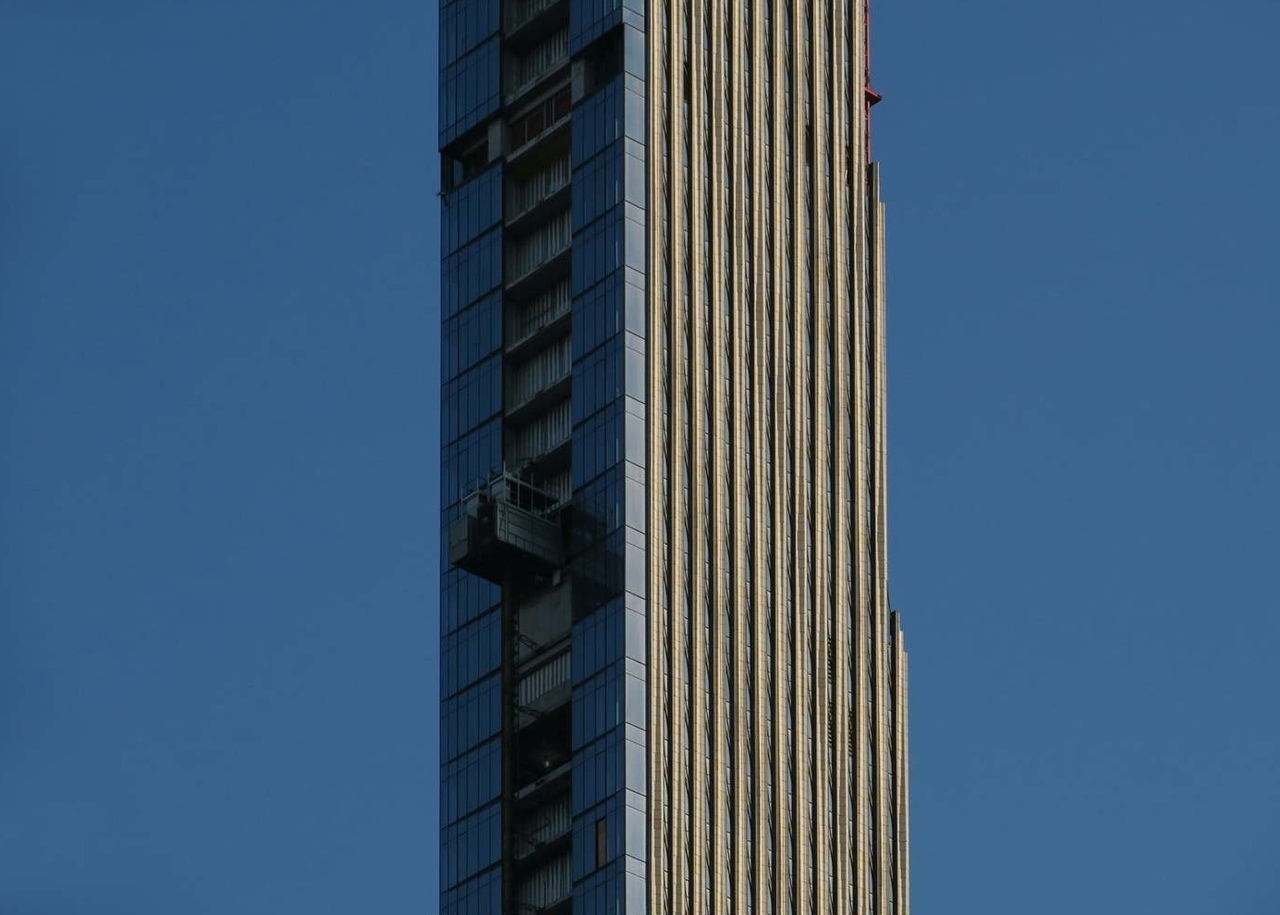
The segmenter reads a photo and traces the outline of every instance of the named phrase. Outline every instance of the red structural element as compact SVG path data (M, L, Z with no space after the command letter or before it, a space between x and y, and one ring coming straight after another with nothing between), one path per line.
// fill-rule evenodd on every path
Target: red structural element
M882 100L882 96L871 88L871 57L870 34L870 0L865 0L864 7L864 118L866 153L866 162L871 162L871 108Z

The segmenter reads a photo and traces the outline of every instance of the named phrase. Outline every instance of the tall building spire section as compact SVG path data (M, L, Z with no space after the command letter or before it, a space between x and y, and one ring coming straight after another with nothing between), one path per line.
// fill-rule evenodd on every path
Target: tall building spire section
M898 615L889 611L886 551L884 209L871 153L867 6L854 0L448 0L441 9L443 210L443 499L447 549L442 587L442 910L453 915L591 913L908 915L906 665Z

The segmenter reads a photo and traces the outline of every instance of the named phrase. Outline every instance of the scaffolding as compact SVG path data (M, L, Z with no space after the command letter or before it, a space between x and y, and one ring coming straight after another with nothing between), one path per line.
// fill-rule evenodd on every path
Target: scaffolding
M519 577L537 577L550 574L564 566L565 548L559 499L504 469L467 495L463 500L462 515L449 526L449 557L452 564L495 583L503 583L512 575Z

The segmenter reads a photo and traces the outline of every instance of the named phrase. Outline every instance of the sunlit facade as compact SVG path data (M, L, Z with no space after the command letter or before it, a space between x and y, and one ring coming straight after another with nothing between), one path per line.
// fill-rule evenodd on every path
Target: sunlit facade
M866 7L858 0L455 0L441 6L443 580L442 585L442 910L449 915L909 914L906 664L898 616L889 610L886 560L884 224L877 167L871 162Z

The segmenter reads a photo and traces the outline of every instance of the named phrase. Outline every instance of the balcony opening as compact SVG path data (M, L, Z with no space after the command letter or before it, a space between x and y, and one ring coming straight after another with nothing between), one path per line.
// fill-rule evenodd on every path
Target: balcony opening
M504 75L505 96L509 102L525 93L566 65L568 61L569 39L568 28L556 30L524 52L509 51Z
M557 126L568 118L572 107L572 92L570 84L566 84L513 117L508 126L508 140L509 148L513 153L528 145Z
M515 758L517 791L541 782L549 783L561 767L571 761L571 704L567 702L541 716L527 722L517 733Z
M459 148L455 155L446 154L441 155L442 172L441 179L441 187L446 193L453 190L475 177L487 168L489 163L488 146L488 134L472 139Z
M504 26L508 41L515 39L524 39L529 36L519 34L528 27L534 26L528 30L537 34L548 19L553 21L563 16L567 16L567 4L560 0L506 0Z

